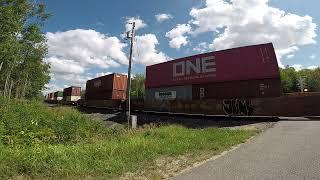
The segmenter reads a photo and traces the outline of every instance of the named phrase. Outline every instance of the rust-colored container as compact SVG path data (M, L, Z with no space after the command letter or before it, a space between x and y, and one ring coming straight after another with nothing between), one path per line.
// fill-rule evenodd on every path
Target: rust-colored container
M100 100L121 99L125 99L126 97L127 80L127 76L120 74L114 73L112 74L111 74L93 79L87 81L86 86L86 90L85 99L88 100Z
M54 98L54 93L49 93L49 100L53 100Z
M51 98L52 94L53 93L48 93L47 98L49 100L51 100L52 96Z
M207 84L220 82L249 80L260 79L276 79L280 77L280 75L276 55L272 43L264 44L242 47L208 53L182 58L146 67L146 78L145 85L146 89L151 88L192 85L197 84Z
M281 91L281 84L280 79L264 79L260 80L255 80L239 81L223 82L207 84L193 85L192 88L192 92L193 100L208 99L220 99L243 98L251 98L278 97L282 94Z
M126 99L126 91L120 90L114 90L112 95L112 99Z
M63 100L68 101L76 101L80 99L81 95L81 87L73 86L66 88L63 90Z

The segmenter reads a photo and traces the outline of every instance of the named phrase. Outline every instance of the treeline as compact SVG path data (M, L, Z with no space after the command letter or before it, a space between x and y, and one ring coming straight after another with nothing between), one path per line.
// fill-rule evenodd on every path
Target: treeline
M0 95L9 98L33 98L40 94L44 87L44 85L48 83L50 78L49 73L49 65L43 62L47 52L46 40L44 34L40 31L46 19L50 16L45 10L45 6L30 0L0 0Z
M281 80L282 88L283 92L287 93L296 92L300 92L300 86L299 79L301 82L301 78L303 82L303 89L305 89L309 92L320 92L320 68L312 69L303 69L299 71L297 71L292 67L287 67L283 69L280 69Z

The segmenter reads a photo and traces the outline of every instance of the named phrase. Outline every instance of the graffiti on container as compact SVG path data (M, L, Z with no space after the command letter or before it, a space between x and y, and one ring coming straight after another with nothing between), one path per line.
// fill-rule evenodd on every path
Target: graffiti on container
M250 116L254 111L254 107L251 102L251 100L241 99L227 99L223 100L223 109L225 114L228 115L243 115Z

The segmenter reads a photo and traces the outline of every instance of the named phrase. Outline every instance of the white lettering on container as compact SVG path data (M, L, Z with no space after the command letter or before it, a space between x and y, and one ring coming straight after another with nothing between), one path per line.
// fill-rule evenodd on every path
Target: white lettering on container
M205 73L216 72L216 69L215 56L207 56L209 57L198 58L195 60L195 64L194 64L190 61L184 61L178 62L173 64L173 77L177 77L182 76L191 75L191 71L192 71L196 74Z

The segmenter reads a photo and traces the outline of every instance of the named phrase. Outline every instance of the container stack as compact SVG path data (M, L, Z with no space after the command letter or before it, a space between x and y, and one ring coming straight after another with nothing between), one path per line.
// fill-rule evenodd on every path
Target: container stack
M188 100L211 99L249 98L266 97L276 97L281 95L280 80L280 74L276 56L272 43L255 45L213 52L182 58L154 65L147 66L146 70L145 95L146 101L163 100Z
M75 102L79 100L80 98L81 100L81 87L73 86L66 88L63 90L63 100L69 102Z
M63 98L63 92L61 91L56 91L54 94L54 100L59 101L61 101Z
M88 100L122 100L126 99L127 78L127 77L128 76L120 74L115 73L111 74L100 77L94 79L88 80L86 84L86 88L85 99Z

